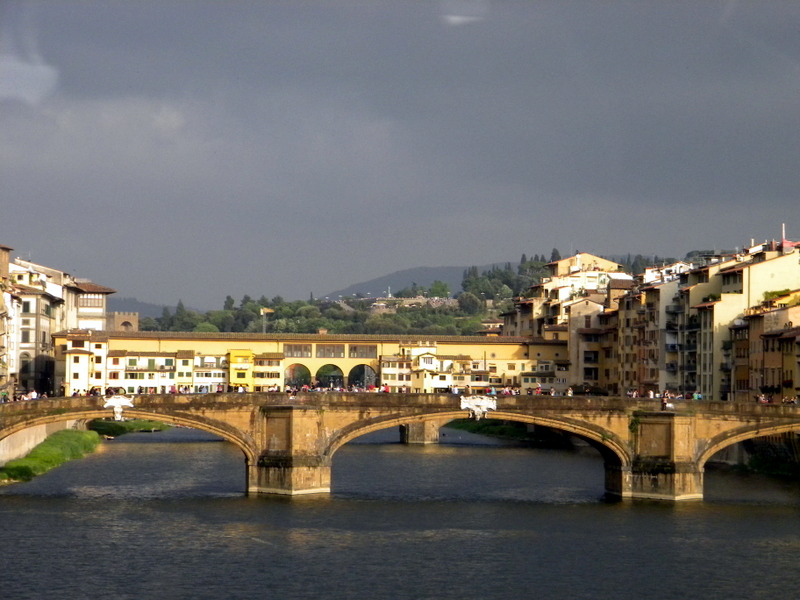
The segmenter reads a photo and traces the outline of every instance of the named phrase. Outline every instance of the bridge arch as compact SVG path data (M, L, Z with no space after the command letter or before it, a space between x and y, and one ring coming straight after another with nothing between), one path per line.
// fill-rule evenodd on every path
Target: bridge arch
M510 412L497 411L489 413L486 418L511 421L544 426L570 433L586 441L599 452L608 467L629 469L632 463L633 457L627 444L612 432L591 424L568 419L558 419L539 416L526 415ZM336 451L350 441L365 434L395 426L399 426L426 421L434 421L444 425L453 420L465 418L465 411L438 412L422 415L381 417L373 419L366 418L343 428L336 435L330 439L322 454L329 465Z
M705 447L699 454L697 460L698 468L704 469L706 463L718 452L734 444L756 438L793 432L800 432L800 419L792 422L786 422L765 427L762 423L753 424L731 430L709 439Z
M258 451L236 431L228 425L201 418L190 418L134 408L125 408L126 419L130 417L161 422L201 430L218 436L230 442L242 451L248 464L254 464L258 458ZM86 422L97 419L108 418L110 413L109 409L66 411L48 415L36 417L5 427L0 432L0 441L14 434L36 426L73 420Z

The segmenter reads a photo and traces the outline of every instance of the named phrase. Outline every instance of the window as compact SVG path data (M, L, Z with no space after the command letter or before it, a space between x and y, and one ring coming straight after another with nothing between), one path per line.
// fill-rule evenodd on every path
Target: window
M344 344L317 344L316 349L316 357L321 358L344 358Z
M25 313L30 313L31 311L31 302L29 301L23 301L22 304L22 312Z
M361 345L351 344L349 347L349 358L377 358L377 345Z
M24 343L29 343L30 341L30 331L28 330L22 330L21 333L21 342Z
M73 340L72 343L72 347L75 348L84 348L86 343L82 340Z
M80 363L80 357L76 356L74 356L73 359L73 363L76 364Z
M103 308L103 294L83 294L78 298L77 307L96 308Z
M100 356L96 356L94 357L94 361L97 365L98 364L102 363L102 357Z
M307 357L311 357L311 344L284 344L284 352L285 356L290 357L300 358Z
M100 343L94 345L95 350L96 349L102 349L102 344L98 344Z

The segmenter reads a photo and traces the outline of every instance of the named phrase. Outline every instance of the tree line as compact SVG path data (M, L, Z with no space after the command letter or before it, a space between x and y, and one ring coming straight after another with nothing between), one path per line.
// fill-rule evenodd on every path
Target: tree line
M448 302L432 302L425 300L411 307L399 301L385 300L386 310L377 310L373 305L374 300L356 296L336 301L317 299L287 301L280 296L253 298L246 294L239 302L228 295L221 309L204 312L187 309L181 299L173 311L166 307L159 318L145 317L140 320L140 330L147 331L313 333L325 330L333 334L410 334L433 335L473 335L479 332L486 317L495 317L513 308L513 298L526 295L530 287L548 275L547 263L562 259L559 251L554 247L549 258L538 254L529 257L524 253L516 266L509 262L481 271L475 265L464 270L460 291L454 295L445 282L434 281L428 288L414 284L393 294L396 299L423 297L427 298L454 299ZM630 272L642 272L647 264L657 264L660 259L629 255L617 260Z

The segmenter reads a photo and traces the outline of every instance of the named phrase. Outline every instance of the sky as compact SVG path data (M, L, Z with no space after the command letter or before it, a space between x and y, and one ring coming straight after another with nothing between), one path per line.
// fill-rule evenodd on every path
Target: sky
M788 239L800 240L800 3L795 1L535 0L158 0L0 0L0 241L18 256L118 290L117 296L173 305L178 301L205 310L221 308L226 296L307 299L402 269L512 262L539 253L651 254L680 257L695 249L733 249L779 237L784 222Z

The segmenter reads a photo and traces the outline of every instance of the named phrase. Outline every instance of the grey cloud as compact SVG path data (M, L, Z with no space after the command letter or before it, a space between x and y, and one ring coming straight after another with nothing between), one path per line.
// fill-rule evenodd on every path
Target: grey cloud
M798 182L798 7L791 3L529 2L293 2L64 2L43 5L37 19L42 58L61 73L56 95L31 108L0 104L0 175L20 221L35 221L42 231L35 241L8 227L0 243L34 251L34 256L144 299L196 299L200 305L219 305L227 292L304 297L398 269L421 265L483 264L558 247L600 252L649 252L677 255L700 246L732 246L773 234L793 213ZM92 244L76 242L75 231L92 232ZM443 17L462 14L461 26Z

